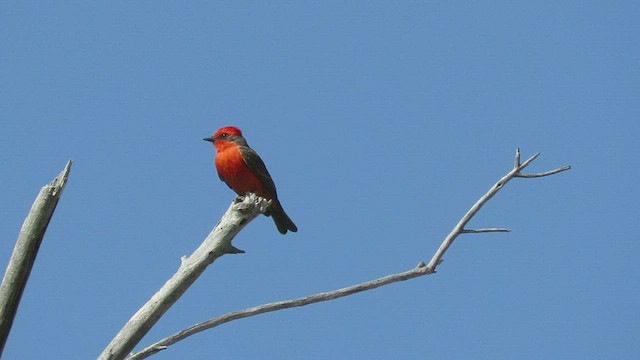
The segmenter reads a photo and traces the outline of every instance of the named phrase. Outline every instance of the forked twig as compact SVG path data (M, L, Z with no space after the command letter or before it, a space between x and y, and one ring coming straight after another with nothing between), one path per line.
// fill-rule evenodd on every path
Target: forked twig
M316 294L291 300L281 301L262 305L228 313L192 326L157 342L128 357L129 360L146 358L160 351L177 342L197 333L223 324L235 320L283 309L297 307L319 302L331 300L364 291L373 289L396 282L431 274L436 272L436 267L442 262L442 258L455 239L462 233L509 232L506 228L464 229L468 223L482 207L486 203L508 182L515 177L531 178L550 175L571 169L569 165L539 174L524 174L520 172L539 156L539 152L520 164L520 150L517 148L513 169L494 184L467 212L444 240L428 264L421 261L416 267L407 271L390 275L373 280L331 291Z

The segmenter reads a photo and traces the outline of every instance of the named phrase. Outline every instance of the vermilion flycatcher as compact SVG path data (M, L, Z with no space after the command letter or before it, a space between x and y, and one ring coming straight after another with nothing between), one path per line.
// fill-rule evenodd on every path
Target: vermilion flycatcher
M213 142L216 152L215 163L219 178L240 196L252 192L273 202L264 214L272 217L280 233L285 234L289 231L296 232L297 228L282 208L277 196L275 185L263 161L254 150L250 148L242 134L241 130L233 126L229 126L218 129L211 137L202 140Z

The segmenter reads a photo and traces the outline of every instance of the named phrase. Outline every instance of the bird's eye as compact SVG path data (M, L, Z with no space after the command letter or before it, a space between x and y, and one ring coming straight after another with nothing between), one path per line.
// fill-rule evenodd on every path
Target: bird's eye
M220 136L220 137L225 138L229 136L229 134L227 133L222 133Z

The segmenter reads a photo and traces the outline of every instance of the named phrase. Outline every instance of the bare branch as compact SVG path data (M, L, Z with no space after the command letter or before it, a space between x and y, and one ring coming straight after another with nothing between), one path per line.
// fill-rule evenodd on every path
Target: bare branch
M38 251L65 185L71 168L72 161L70 159L60 174L49 184L42 188L22 226L13 252L0 287L0 355L1 355L12 325L20 300L36 258Z
M184 293L188 288L204 271L213 261L226 254L242 253L243 251L234 247L231 242L235 235L259 214L264 212L271 202L250 193L243 197L237 198L231 205L222 218L203 242L188 258L182 258L180 266L177 271L148 302L136 312L104 350L98 359L103 360L116 360L124 359L158 320Z
M479 199L469 210L453 229L440 246L430 261L427 265L427 268L435 270L436 266L440 263L443 255L451 245L458 235L464 232L464 229L467 224L483 206L485 204L507 183L517 175L540 155L540 153L535 154L520 164L520 151L518 147L516 151L516 158L514 164L514 168L491 187L488 192Z
M442 257L459 234L466 233L499 232L506 232L510 230L502 228L464 229L466 225L481 208L490 199L523 169L539 156L539 152L520 164L520 152L518 148L514 164L514 168L489 189L467 212L444 240L428 264L420 261L416 267L410 270L332 291L320 293L296 299L271 303L229 313L192 326L157 342L130 356L126 360L143 359L165 349L175 343L199 332L210 329L231 321L287 308L297 307L334 299L373 289L393 283L435 273L437 266L443 262Z
M518 169L517 170L517 172L519 172L526 167L540 155L540 153L536 153L529 158L523 163L516 167L514 167L514 170Z
M485 228L481 229L464 229L463 228L462 233L478 233L497 232L508 232L512 231L510 229L502 228Z
M355 285L332 291L320 293L313 295L291 300L275 302L233 312L218 317L192 326L153 344L127 358L127 360L142 359L146 358L160 351L177 342L202 331L213 328L231 321L279 310L307 305L320 302L327 301L347 296L364 291L373 289L396 282L410 279L428 274L425 266L419 266L408 271L387 276L377 279Z
M545 172L541 173L536 173L528 174L519 173L515 176L517 177L524 178L534 178L547 176L551 175L571 169L571 166L564 166L559 168Z

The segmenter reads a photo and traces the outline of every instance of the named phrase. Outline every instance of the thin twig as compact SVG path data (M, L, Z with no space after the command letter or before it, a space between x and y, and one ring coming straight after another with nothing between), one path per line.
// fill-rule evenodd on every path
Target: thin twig
M465 226L488 200L489 200L523 169L539 156L539 152L520 164L520 152L518 148L514 164L514 168L489 189L467 212L444 240L427 266L422 260L416 267L410 270L354 285L340 289L308 296L296 299L271 303L228 313L223 315L192 326L159 341L131 355L127 360L134 360L143 359L165 349L169 346L190 336L205 330L210 329L231 321L269 312L331 300L397 282L435 273L438 265L442 263L442 258L457 236L463 233L502 232L510 231L504 228L464 229Z
M545 172L541 173L533 173L529 174L519 173L515 176L517 177L524 178L534 178L547 176L555 174L563 171L570 170L572 166L564 166L559 168Z
M508 232L512 231L510 229L502 228L484 228L482 229L463 229L462 233L479 233L498 232Z

